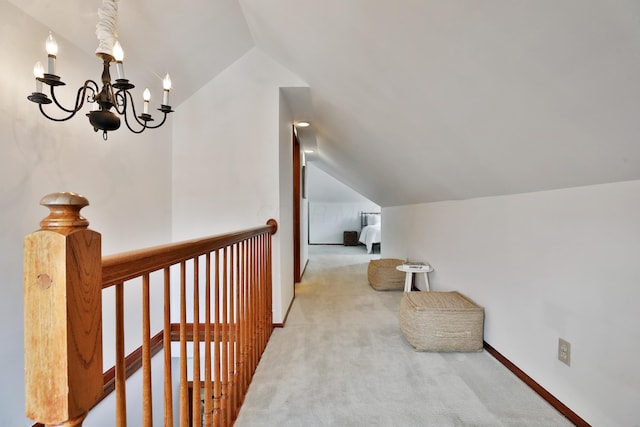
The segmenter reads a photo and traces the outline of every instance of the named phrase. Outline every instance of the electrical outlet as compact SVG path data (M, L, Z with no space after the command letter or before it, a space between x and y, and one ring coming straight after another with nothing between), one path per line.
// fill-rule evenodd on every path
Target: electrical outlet
M571 344L567 341L559 337L558 348L558 360L564 363L568 366L570 366L571 354Z

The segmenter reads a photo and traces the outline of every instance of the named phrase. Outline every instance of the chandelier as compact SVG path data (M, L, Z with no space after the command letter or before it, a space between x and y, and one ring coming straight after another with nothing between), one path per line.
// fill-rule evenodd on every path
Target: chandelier
M101 87L93 80L88 80L78 89L74 107L65 108L56 98L55 87L66 85L55 72L58 46L51 32L46 40L46 48L48 56L48 65L46 74L41 63L37 62L34 67L34 74L36 81L36 91L27 97L30 101L38 104L41 113L48 119L59 122L69 120L81 110L85 102L93 106L87 115L95 131L103 131L103 140L107 140L107 132L117 130L120 126L122 117L128 129L137 134L141 133L145 130L158 128L164 124L168 114L174 111L168 103L171 81L168 73L163 80L163 99L159 111L163 113L162 121L157 124L151 124L154 120L149 112L150 92L148 88L143 92L143 112L137 116L131 91L135 86L125 78L123 64L124 52L116 37L117 14L117 0L104 0L98 12L99 21L96 27L96 33L99 44L95 54L104 62L101 78ZM62 118L54 117L45 112L44 106L53 103L65 114ZM110 66L113 61L116 65L117 79L112 84L110 72ZM49 85L51 98L43 92L43 84Z

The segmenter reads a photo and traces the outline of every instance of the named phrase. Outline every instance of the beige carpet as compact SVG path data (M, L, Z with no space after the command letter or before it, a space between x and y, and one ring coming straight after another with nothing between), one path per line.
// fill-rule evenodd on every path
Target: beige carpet
M285 328L275 330L259 365L235 425L239 427L264 426L571 426L570 422L550 406L486 352L474 353L433 353L415 352L403 337L398 324L398 309L402 292L394 291L381 292L373 290L367 283L366 272L368 261L380 255L367 255L363 247L311 246L310 259L302 284L297 284L296 297Z

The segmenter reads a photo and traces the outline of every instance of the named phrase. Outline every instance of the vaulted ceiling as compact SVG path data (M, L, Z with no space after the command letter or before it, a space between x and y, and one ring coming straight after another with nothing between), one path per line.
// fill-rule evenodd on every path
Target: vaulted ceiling
M308 112L319 151L314 157L320 167L375 202L385 206L508 194L640 179L640 2L633 0L522 0L404 0L400 1L342 0L186 0L120 0L119 36L133 65L161 77L169 69L176 84L175 100L180 103L253 47L258 47L309 84ZM10 0L13 4L91 54L97 45L93 36L100 0Z

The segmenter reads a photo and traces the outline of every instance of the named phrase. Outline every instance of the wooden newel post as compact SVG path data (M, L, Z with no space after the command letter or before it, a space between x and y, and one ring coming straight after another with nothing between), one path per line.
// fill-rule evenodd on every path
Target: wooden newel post
M50 215L40 222L41 229L27 236L24 242L24 317L26 416L45 425L68 426L81 426L88 412L100 398L103 389L101 284L102 280L101 247L101 234L88 229L89 222L80 215L80 210L89 204L86 198L73 193L56 193L45 196L40 203L50 209Z

